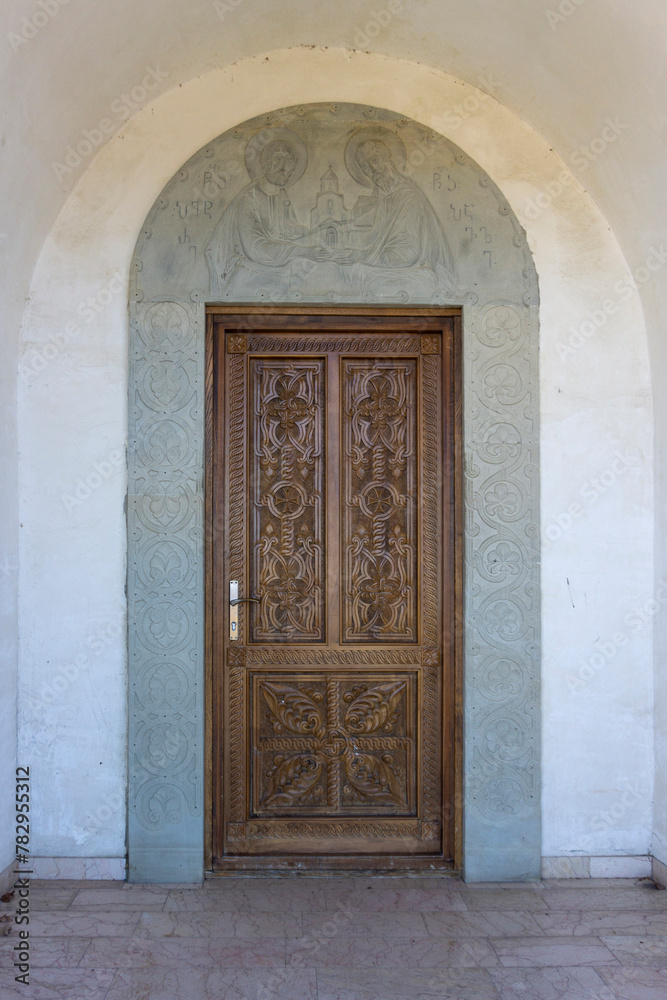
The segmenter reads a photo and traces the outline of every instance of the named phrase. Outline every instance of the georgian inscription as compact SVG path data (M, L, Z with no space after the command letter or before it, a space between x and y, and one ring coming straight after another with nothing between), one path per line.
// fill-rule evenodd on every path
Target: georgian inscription
M251 495L251 549L253 591L260 601L257 611L252 612L251 642L316 642L324 640L323 549L323 457L323 390L324 360L252 360L251 371L252 414Z
M414 811L415 716L414 675L376 675L328 676L313 673L309 676L255 676L253 693L254 815L353 815L361 813L408 815Z
M416 523L417 478L416 449L416 360L343 360L344 408L344 493L342 504L344 567L344 642L417 642L416 602L418 577Z

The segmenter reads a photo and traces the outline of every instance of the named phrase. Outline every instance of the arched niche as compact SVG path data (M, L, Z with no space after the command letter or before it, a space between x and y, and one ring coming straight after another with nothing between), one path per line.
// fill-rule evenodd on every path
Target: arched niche
M464 488L464 751L462 800L464 876L469 880L503 880L536 877L540 874L538 316L537 278L525 235L503 195L479 166L448 140L416 122L386 110L350 104L315 104L279 110L236 126L196 153L166 186L149 213L135 248L130 307L128 566L130 773L128 812L129 877L136 881L196 881L202 878L204 858L204 346L207 302L366 305L460 305L463 309ZM403 196L398 201L378 195L372 172L392 171ZM281 151L290 161L289 175L269 183L267 160ZM354 254L336 253L351 244L366 209L368 231ZM293 254L287 244L314 244L321 232L322 253ZM365 169L372 153L381 163Z

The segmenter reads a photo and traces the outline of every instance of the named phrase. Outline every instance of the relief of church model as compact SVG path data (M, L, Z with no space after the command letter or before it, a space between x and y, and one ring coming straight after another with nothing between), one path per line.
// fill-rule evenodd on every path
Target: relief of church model
M354 130L321 177L318 190L313 191L309 218L300 218L294 206L295 194L308 194L303 189L309 157L307 145L293 129L279 126L262 129L247 142L244 161L251 180L227 204L205 249L213 298L244 300L266 292L274 297L284 295L393 296L399 288L407 295L427 301L455 293L451 253L440 222L421 186L406 173L406 149L399 135L382 125L373 125ZM344 171L354 180L357 196L349 205L340 189L339 174Z

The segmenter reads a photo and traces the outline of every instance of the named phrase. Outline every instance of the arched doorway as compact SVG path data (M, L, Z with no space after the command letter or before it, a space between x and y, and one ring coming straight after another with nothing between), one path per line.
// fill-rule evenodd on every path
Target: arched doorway
M239 126L198 152L167 186L148 217L136 249L131 316L130 453L128 595L130 606L130 747L129 837L130 877L138 880L181 881L200 875L204 858L204 572L203 491L206 303L342 303L352 305L460 306L463 310L463 444L465 456L464 673L463 861L468 878L539 875L539 613L537 469L537 283L524 233L501 194L478 166L444 138L392 112L352 105L315 105L276 112ZM343 179L342 253L329 247L316 255L312 210L328 169Z

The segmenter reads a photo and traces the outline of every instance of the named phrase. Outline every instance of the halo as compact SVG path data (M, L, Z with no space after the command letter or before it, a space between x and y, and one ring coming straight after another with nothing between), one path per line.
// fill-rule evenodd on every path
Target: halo
M293 172L288 181L287 187L292 185L302 177L308 164L308 152L304 141L291 129L284 127L269 127L261 130L248 141L245 154L246 167L252 180L257 180L263 176L260 160L261 151L272 141L283 141L288 143L293 149L297 159L297 163Z
M365 126L352 133L346 145L345 152L345 164L353 178L366 187L371 187L374 183L361 170L356 160L357 148L365 141L382 141L389 149L396 166L400 172L404 172L407 161L407 156L405 146L402 140L395 132L380 125L374 126Z

